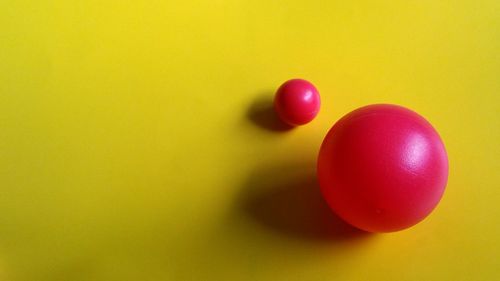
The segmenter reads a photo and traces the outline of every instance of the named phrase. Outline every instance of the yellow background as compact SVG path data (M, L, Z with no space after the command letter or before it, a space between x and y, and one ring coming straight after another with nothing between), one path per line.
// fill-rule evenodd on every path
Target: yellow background
M234 1L89 0L1 0L0 5L0 281L90 280L94 281L165 280L500 280L500 115L500 2L496 0L476 1ZM433 123L445 142L450 160L449 183L441 204L429 218L411 229L391 234L363 235L341 224L325 208L314 185L314 164L319 145L330 126L342 115L362 105L380 102L397 103L414 109ZM312 124L290 131L277 130L267 107L274 90L285 80L296 76L311 80L322 93L322 110Z

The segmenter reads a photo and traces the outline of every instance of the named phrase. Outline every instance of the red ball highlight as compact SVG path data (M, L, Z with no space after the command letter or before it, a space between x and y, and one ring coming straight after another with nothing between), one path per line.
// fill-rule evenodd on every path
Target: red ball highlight
M326 136L321 147L318 159L318 176L322 194L330 206L340 217L353 226L369 232L389 232L401 230L413 226L429 215L439 202L444 192L448 176L448 160L444 145L439 135L429 122L416 113L401 106L380 104L366 106L353 111L342 118L332 127Z

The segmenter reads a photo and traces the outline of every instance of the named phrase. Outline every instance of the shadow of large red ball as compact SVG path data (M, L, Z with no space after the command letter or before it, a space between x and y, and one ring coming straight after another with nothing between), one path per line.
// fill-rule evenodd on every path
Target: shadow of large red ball
M318 175L322 193L331 208L345 221L358 228L371 232L389 232L401 230L413 226L429 215L439 202L444 192L448 176L448 161L444 145L436 130L422 117L416 113L403 107L394 105L379 104L366 106L353 111L342 118L333 126L326 136L321 147L318 159Z

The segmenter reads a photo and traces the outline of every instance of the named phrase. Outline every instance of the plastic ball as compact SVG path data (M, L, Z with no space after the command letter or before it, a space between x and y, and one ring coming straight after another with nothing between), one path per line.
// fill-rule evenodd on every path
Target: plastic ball
M308 123L314 119L318 113L320 108L320 95L316 88L308 81L300 79L294 79L287 81L280 86L276 93L274 101L274 107L280 118L286 123L292 126L302 125Z
M387 232L398 231L413 226L429 215L439 202L444 192L448 176L448 160L444 145L439 135L429 122L415 112L400 106L379 104L366 106L353 111L342 118L330 129L323 142L318 157L318 177L322 193L328 204L343 220L360 229L370 232Z

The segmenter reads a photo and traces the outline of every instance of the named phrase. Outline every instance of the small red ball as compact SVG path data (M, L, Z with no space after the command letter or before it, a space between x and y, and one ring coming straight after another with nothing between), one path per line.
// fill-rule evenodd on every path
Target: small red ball
M308 123L314 119L318 113L320 108L320 98L319 93L315 87L308 81L300 79L293 79L286 82L280 86L275 95L274 104L275 109L281 119L286 123L292 126L302 125Z
M326 136L321 147L318 159L318 175L322 193L331 208L345 221L358 228L371 232L389 232L401 230L413 226L429 215L439 202L444 192L448 176L448 161L444 145L435 129L422 117L413 111L399 106L378 104L366 106L353 111L342 118L333 126Z

